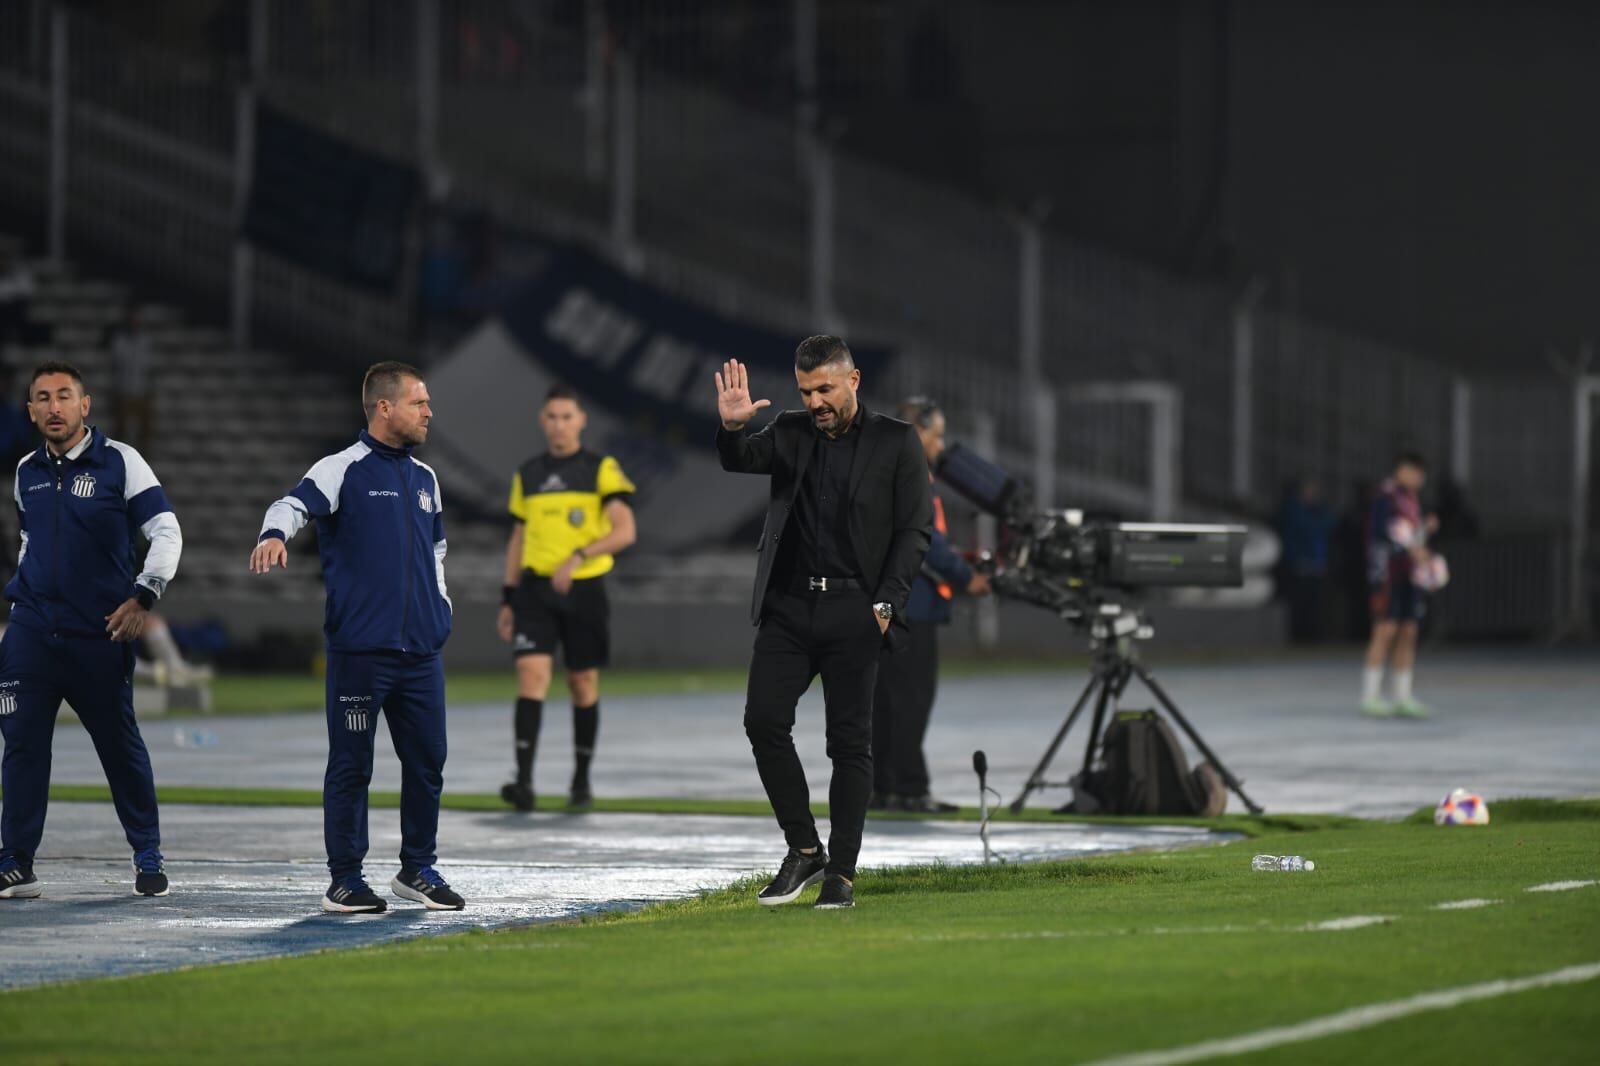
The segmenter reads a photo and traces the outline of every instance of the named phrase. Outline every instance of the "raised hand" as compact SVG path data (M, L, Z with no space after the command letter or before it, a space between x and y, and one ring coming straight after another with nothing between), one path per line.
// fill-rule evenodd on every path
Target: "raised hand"
M751 401L746 367L736 360L729 360L724 364L722 372L714 374L718 400L718 411L724 428L731 430L741 429L760 410L771 405L767 399Z

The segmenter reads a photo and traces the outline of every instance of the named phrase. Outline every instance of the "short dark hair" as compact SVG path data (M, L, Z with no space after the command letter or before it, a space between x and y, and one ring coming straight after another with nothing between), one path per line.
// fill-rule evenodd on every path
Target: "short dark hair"
M547 389L543 403L548 403L553 400L562 399L570 400L581 408L582 404L576 389L562 381L553 384Z
M805 339L797 346L795 354L795 365L798 370L809 372L829 364L840 364L846 369L854 369L855 365L852 354L843 340L835 336L827 335L817 335Z
M395 401L403 380L410 378L423 381L422 373L412 365L396 361L385 361L374 364L365 372L362 389L362 404L368 420L374 415L377 403L381 400Z
M1423 471L1427 471L1427 463L1420 452L1413 450L1402 450L1396 456L1394 465L1396 469L1402 466L1411 466Z
M903 400L899 408L899 414L902 419L922 428L927 428L931 423L935 415L942 415L942 410L935 400L925 395L915 395Z
M64 361L52 360L40 363L34 369L29 381L29 394L31 398L33 387L40 377L56 374L65 374L74 380L82 391L87 392L81 372L73 365Z

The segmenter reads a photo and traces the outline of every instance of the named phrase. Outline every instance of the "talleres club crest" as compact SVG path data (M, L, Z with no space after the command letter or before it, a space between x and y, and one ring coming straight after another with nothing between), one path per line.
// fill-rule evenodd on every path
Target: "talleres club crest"
M96 480L93 476L86 474L79 474L74 479L71 486L71 493L77 497L88 498L94 495Z
M431 492L427 490L417 490L417 499L419 508L425 512L431 513L433 510L433 498Z

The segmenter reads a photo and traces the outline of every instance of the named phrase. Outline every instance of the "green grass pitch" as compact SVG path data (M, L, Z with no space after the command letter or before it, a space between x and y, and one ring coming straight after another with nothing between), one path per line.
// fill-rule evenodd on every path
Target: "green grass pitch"
M0 1023L8 1061L451 1061L768 1063L1077 1062L1232 1037L1431 992L1600 962L1600 887L1530 894L1532 885L1600 877L1600 801L1506 801L1487 828L1437 829L1422 818L1399 824L1328 820L1255 824L1256 838L1218 847L1032 865L863 872L854 912L756 907L751 882L675 904L576 923L414 941L401 945L0 994ZM1600 1033L1600 981L1591 980L1432 1011L1249 1054L1249 1062L1590 1062ZM1248 861L1254 851L1297 851L1319 861L1313 874L1255 874ZM1470 909L1436 909L1466 898L1496 901ZM1358 927L1317 927L1354 917L1374 920Z

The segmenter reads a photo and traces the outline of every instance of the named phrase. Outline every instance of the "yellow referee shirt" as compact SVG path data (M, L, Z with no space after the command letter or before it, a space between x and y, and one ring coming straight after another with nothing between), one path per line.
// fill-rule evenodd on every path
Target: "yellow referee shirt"
M513 474L508 511L524 524L522 567L541 576L551 576L577 549L583 548L609 533L613 527L603 508L611 499L628 497L636 490L614 458L582 450L562 458L545 454L529 459ZM614 568L612 555L592 555L573 572L576 579L596 578Z

